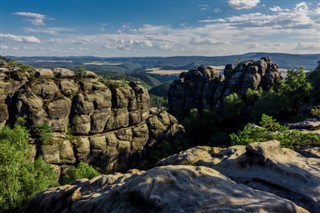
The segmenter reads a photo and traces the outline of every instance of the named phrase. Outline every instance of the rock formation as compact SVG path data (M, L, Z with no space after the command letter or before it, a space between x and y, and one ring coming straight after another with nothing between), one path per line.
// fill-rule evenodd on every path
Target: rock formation
M281 148L279 141L270 141L262 143L255 143L245 146L233 146L226 149L203 146L195 147L162 160L157 164L162 165L186 165L205 166L216 170L238 183L244 184L252 188L272 193L292 201L298 205L312 212L320 212L320 161L318 148L300 150L301 154L286 148Z
M72 184L50 189L39 194L31 200L26 211L31 213L44 212L144 212L251 212L307 212L306 210L288 200L267 192L259 190L255 190L243 184L238 184L219 172L210 168L202 166L179 165L181 166L167 166L154 168L145 172L137 171L132 171L127 174L101 175L91 180L85 179L79 180Z
M58 172L79 161L92 162L102 158L108 160L107 167L111 170L120 165L131 165L133 156L136 160L143 155L147 147L152 146L159 138L170 141L182 136L184 131L175 118L166 112L156 109L149 109L149 95L146 89L138 82L106 81L100 78L94 73L88 71L77 75L73 72L64 68L50 69L38 69L30 71L25 71L21 68L11 69L3 66L0 71L0 127L6 124L13 124L18 116L25 117L27 125L30 129L33 137L33 145L36 149L37 155L42 155L45 161L55 166ZM46 124L52 127L52 139L41 143L36 129Z
M238 93L240 96L245 94L249 88L253 90L257 90L261 88L264 90L269 90L274 87L278 86L281 79L281 74L278 70L278 65L272 63L271 58L264 57L257 61L249 60L240 63L235 67L230 64L225 66L223 74L215 70L210 66L203 66L196 67L186 72L180 74L179 79L177 79L169 86L168 96L169 112L175 115L185 114L189 112L190 109L195 108L201 109L218 105L223 102L223 98L232 93Z

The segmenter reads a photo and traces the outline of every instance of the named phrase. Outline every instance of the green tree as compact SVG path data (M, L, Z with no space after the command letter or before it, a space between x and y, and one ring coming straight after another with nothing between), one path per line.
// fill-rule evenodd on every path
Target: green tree
M99 172L93 168L93 167L88 164L84 162L80 162L77 166L73 166L72 168L68 170L66 174L62 179L60 182L63 184L69 184L73 182L78 179L85 178L91 179L99 175Z
M287 71L287 75L284 82L280 87L280 92L285 96L289 97L290 106L289 110L295 113L300 110L301 107L303 103L309 100L312 87L311 83L307 81L306 74L303 68L300 68L296 70L289 70Z
M290 101L288 96L282 95L272 90L268 92L263 94L255 103L253 107L251 117L252 115L252 120L255 122L259 122L260 119L263 114L266 114L276 118L277 119L281 121L284 121L288 119L289 115Z
M240 115L241 110L243 106L243 102L240 97L239 97L237 93L232 93L225 98L224 115L227 118L234 118Z
M29 144L30 136L27 130L19 124L16 124L12 129L7 126L0 130L0 205L0 212L8 211L15 212L21 212L25 207L26 202L37 193L49 187L58 184L55 180L57 177L52 167L44 162L40 157L33 162L31 155L31 147Z
M150 95L150 105L151 107L155 107L159 108L162 107L167 108L167 101L165 97L154 95Z

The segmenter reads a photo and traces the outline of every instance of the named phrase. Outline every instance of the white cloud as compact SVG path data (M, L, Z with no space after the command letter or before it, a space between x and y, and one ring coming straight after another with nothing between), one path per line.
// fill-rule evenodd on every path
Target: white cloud
M1 50L8 49L10 48L6 45L2 45L1 43L0 48Z
M318 53L320 49L320 43L318 42L312 43L314 42L299 42L296 44L296 48L294 49L299 50L310 50L308 51L312 50L316 50Z
M47 34L56 35L60 34L64 32L72 32L75 30L68 28L53 27L51 28L25 28L24 31L30 33L28 32L37 33L42 33Z
M18 42L33 43L41 43L41 41L37 38L33 36L19 36L11 34L4 34L0 33L0 38L3 38L11 40Z
M309 7L307 3L305 2L301 2L297 4L296 5L294 9L294 11L298 13L300 12L304 13L308 13L309 11Z
M83 35L61 34L63 28L26 28L27 32L34 32L50 33L55 36L50 37L39 45L32 45L30 49L23 48L14 52L11 44L8 52L23 55L29 55L32 53L46 55L54 54L65 55L85 55L110 56L162 56L185 55L215 55L238 54L251 51L272 52L303 53L319 53L319 34L320 16L316 14L315 5L310 5L303 2L297 4L289 9L276 6L269 8L264 8L265 12L247 13L240 15L216 19L209 17L205 20L200 20L196 26L186 24L175 27L168 25L154 25L146 24L139 27L133 27L129 25L124 25L120 27L118 32L111 33L107 31L97 34ZM23 36L11 37L7 33L5 37L22 42L24 37ZM45 49L34 49L41 46ZM304 43L301 41L308 41Z
M243 9L249 9L257 6L257 4L261 1L259 0L229 0L229 5L234 8L238 10Z
M270 30L293 29L308 29L310 30L319 29L319 20L312 16L318 15L316 10L311 10L306 2L302 2L297 4L291 9L284 9L278 6L275 6L268 9L275 12L269 15L260 12L243 14L241 15L228 17L224 19L213 19L201 20L198 22L209 23L211 22L216 23L225 23L231 26L242 28L258 28L265 28Z
M214 11L216 13L221 13L222 12L221 8L214 8L213 12Z
M207 19L203 20L199 20L198 22L203 23L210 23L214 22L218 23L220 23L218 22L223 23L227 21L224 19Z
M274 6L268 9L271 11L276 12L283 12L284 11L288 12L291 10L287 9L284 9L278 6Z
M199 4L198 7L199 9L204 11L208 10L208 5L206 4Z
M314 11L316 13L314 14L320 15L320 3L318 3Z
M14 15L26 17L29 19L26 19L34 25L37 26L43 26L45 25L44 20L46 19L50 19L52 18L47 18L46 15L36 13L26 12L14 12L16 13L11 13Z

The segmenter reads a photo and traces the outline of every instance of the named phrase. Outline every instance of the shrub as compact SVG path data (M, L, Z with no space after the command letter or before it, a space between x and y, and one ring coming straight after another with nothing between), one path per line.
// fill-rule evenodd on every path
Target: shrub
M61 183L64 184L69 184L73 182L78 179L85 178L91 179L99 175L99 172L94 169L93 167L88 164L84 162L80 162L75 168L75 166L68 170L65 176L62 178Z
M315 133L306 133L295 130L289 130L288 128L281 125L275 121L276 120L271 117L263 114L260 124L263 127L254 127L254 125L249 123L244 128L244 129L235 134L235 133L231 134L230 137L233 145L246 145L255 142L262 142L270 140L278 140L283 147L292 148L298 148L303 146L314 145L320 143L320 136Z
M318 119L320 119L320 106L314 106L311 108L311 112L312 116L313 116Z
M19 124L16 124L13 129L6 126L0 132L0 208L0 212L8 211L15 212L21 212L23 211L28 200L37 193L49 187L57 184L56 180L56 175L52 167L39 158L33 162L31 158L31 147L28 142L30 140L30 136L27 130ZM19 122L24 122L19 119Z

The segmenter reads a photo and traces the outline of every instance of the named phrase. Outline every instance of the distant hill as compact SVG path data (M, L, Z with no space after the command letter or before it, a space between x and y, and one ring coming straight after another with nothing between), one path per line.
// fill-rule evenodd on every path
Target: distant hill
M111 58L95 57L91 56L75 57L9 57L14 59L31 65L37 67L58 67L56 66L65 67L71 69L81 65L85 65L85 67L94 71L106 71L125 72L125 73L152 67L159 67L165 69L185 69L187 70L198 65L220 65L233 64L240 60L255 59L257 60L264 56L272 57L273 62L279 64L281 68L298 68L302 66L307 70L311 70L315 68L317 64L316 62L320 60L320 54L297 54L275 53L254 52L240 55L218 56L206 57L208 56L185 56L163 57L151 57ZM96 64L91 62L100 62Z

